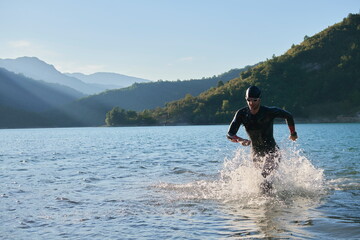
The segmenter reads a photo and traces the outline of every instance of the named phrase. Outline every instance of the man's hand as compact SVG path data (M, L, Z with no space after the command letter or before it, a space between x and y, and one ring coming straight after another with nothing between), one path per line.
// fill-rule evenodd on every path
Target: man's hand
M246 139L241 138L235 135L233 136L228 136L228 139L233 142L237 143L241 143L244 146L249 146L251 143L251 141Z
M293 141L296 141L298 137L296 132L295 132L291 133L291 134L289 138L290 139Z

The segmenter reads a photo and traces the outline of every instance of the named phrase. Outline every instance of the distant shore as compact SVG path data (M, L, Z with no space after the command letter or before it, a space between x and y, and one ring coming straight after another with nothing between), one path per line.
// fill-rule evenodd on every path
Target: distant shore
M331 118L329 117L307 118L299 118L295 117L295 122L298 124L309 124L332 123L360 123L360 113L355 116L339 116ZM0 127L0 129L20 129L43 128L69 128L102 127L135 127L158 126L195 126L199 125L199 124L181 123L168 123L166 124L143 125L130 125L108 126L104 125L96 126L66 126L68 127L60 126L43 126L21 127L22 126L15 127ZM200 124L201 125L226 125L230 123L230 119L228 123L208 124ZM283 123L285 122L281 119L277 119L276 118L275 123L280 124L278 123Z
M295 118L296 122L301 123L360 123L360 114L355 115L357 116L345 116L341 115L336 117L331 118L327 117L315 118Z

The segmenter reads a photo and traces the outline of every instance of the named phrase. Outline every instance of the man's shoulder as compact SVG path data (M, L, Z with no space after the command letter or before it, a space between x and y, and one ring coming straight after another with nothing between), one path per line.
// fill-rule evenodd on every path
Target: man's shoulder
M267 106L261 106L261 108L265 111L269 111L270 112L282 110L281 108L274 106L269 106L271 107Z
M267 112L265 113L273 115L275 116L282 115L290 115L292 114L287 111L281 108L274 106L270 107L264 106L264 108L263 112Z
M240 109L237 111L237 114L244 114L249 112L249 107L244 107Z

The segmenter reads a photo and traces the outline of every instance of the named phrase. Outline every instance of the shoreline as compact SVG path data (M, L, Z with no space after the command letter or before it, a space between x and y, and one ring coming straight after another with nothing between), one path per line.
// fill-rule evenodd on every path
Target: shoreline
M47 129L68 128L98 128L107 127L111 128L124 127L152 127L165 126L163 127L170 126L199 126L222 125L228 125L229 123L207 124L199 124L177 123L171 123L173 124L168 123L170 124L166 124L144 125L130 125L108 126L104 125L96 126L71 126L63 127L59 126L45 127L38 126L28 127L1 127L0 130L15 129ZM332 119L324 118L320 119L316 119L312 120L300 118L299 119L295 118L295 124L353 124L360 123L360 118L344 118L338 119L340 118ZM280 120L278 121L274 121L274 124L283 124L284 122Z

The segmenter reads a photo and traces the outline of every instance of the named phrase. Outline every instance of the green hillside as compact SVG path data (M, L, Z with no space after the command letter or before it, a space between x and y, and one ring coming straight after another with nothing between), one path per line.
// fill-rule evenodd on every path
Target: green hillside
M295 117L310 121L339 121L344 120L344 116L359 120L360 103L360 14L350 14L342 22L334 25L311 37L306 36L301 44L292 46L286 53L281 56L273 58L254 67L247 71L242 72L240 76L221 86L202 93L197 97L187 96L181 100L168 103L165 108L159 108L151 111L150 117L156 120L158 124L209 124L228 123L237 109L245 105L244 95L246 88L250 85L257 85L263 90L262 104L270 106L279 106L293 113ZM123 121L113 117L119 112L115 109L107 114L107 125L122 125Z

